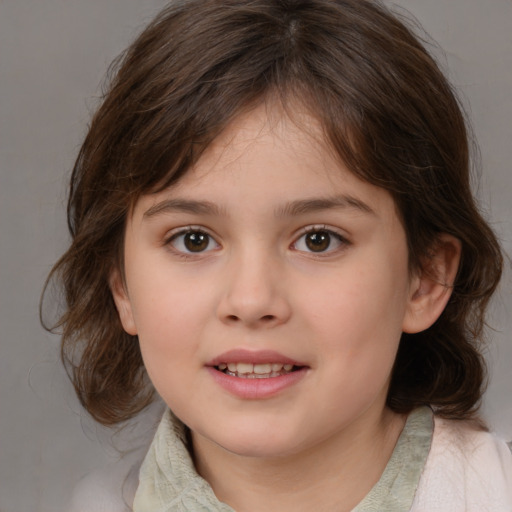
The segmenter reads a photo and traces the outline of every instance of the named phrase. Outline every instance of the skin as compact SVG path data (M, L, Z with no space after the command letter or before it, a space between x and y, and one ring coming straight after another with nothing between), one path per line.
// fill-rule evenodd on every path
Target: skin
M138 335L145 365L154 386L174 413L191 429L196 467L220 498L238 511L270 510L279 502L279 510L350 510L368 493L384 469L406 419L385 407L391 372L402 331L415 332L428 328L441 313L449 297L449 287L438 283L450 283L456 271L460 249L457 242L444 234L434 257L437 280L409 271L406 234L389 193L356 178L327 148L316 120L298 108L293 121L276 106L262 105L235 119L177 184L159 193L141 197L126 225L124 276L113 273L111 287L125 331ZM246 399L229 392L216 382L207 363L231 349L273 350L306 366L300 379L271 397ZM311 250L305 230L331 239L327 250ZM207 240L198 253L189 251L187 231Z

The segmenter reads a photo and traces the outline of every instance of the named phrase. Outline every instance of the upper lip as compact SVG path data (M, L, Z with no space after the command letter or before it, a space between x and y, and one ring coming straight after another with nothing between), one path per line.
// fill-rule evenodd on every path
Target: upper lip
M290 364L296 366L308 366L306 365L272 350L263 350L253 351L245 349L235 349L223 353L209 361L206 365L211 367L216 366L222 363L249 363L256 364L275 363Z

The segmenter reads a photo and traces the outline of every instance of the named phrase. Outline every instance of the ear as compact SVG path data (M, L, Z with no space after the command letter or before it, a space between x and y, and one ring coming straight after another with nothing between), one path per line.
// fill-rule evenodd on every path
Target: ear
M109 286L123 327L126 332L131 335L136 335L137 333L131 302L127 291L125 282L121 275L120 271L116 268L111 274L109 281Z
M445 308L451 295L459 265L461 253L461 242L456 238L447 234L442 234L437 237L433 249L417 274L411 281L410 297L402 328L403 332L410 333L415 333L423 331L433 325Z

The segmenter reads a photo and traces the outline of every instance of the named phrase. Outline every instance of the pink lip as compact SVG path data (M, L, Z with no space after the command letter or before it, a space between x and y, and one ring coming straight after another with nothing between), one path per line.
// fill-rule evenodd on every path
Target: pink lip
M306 366L290 373L276 377L257 379L251 379L235 377L224 373L212 367L206 367L215 382L231 394L241 399L254 400L271 398L286 389L297 383L304 378L308 370Z
M252 351L244 349L234 349L219 355L207 363L206 367L215 382L231 394L239 398L253 400L271 398L287 388L297 383L305 377L309 369L308 365L298 362L275 351L269 350ZM237 377L223 373L215 368L222 363L249 363L256 364L275 363L288 364L298 367L293 371L280 376L258 379L252 379Z
M252 351L244 349L234 349L219 355L207 363L206 366L211 367L217 366L222 363L248 363L257 364L274 363L291 364L295 366L308 366L304 364L291 359L275 351L270 350Z

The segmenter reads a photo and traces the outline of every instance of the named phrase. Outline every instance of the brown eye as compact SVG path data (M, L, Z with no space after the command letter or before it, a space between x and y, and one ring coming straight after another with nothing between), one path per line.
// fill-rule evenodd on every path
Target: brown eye
M311 229L298 238L294 244L292 245L293 249L306 253L330 253L350 244L345 238L336 232L326 229Z
M326 231L318 231L316 232L312 232L305 235L305 243L309 250L316 252L322 252L328 249L331 243L331 235Z
M184 253L199 253L209 251L217 247L218 246L212 237L205 232L195 230L197 231L187 231L178 233L171 238L170 243L177 251Z
M209 237L207 234L200 232L193 232L191 233L187 233L184 237L184 244L187 249L192 252L201 252L205 250L208 246L209 242Z

